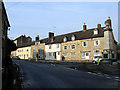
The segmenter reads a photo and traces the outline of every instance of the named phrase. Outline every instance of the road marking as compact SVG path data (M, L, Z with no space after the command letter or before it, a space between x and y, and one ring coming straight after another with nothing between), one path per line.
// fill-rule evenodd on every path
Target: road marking
M94 75L98 75L96 73L92 73Z
M105 78L111 79L112 78L108 76L108 77Z
M87 72L88 74L92 74L92 72Z
M120 77L113 77L116 79L120 78Z

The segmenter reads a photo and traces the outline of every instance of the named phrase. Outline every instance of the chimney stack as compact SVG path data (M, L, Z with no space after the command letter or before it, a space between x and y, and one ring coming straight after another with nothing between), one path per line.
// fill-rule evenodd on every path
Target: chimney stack
M87 27L84 22L83 26L83 30L86 30L87 28Z
M49 33L49 40L50 38L52 43L54 38L54 33L50 32Z
M97 24L97 28L101 28L101 24Z
M112 27L111 22L111 20L109 16L108 18L105 22L106 27Z
M52 38L54 38L54 33L50 32L49 32L49 39Z
M39 41L39 35L37 35L36 40L37 41Z

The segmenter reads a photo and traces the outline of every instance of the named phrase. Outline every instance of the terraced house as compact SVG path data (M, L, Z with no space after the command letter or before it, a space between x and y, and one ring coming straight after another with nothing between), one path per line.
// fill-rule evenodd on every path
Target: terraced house
M49 38L48 38L46 43L45 44L45 57L46 55L45 59L48 60L61 60L61 42L59 41L61 41L59 36L54 37L54 33L49 32Z
M38 35L35 40L34 45L31 45L31 58L34 59L38 58L39 59L43 59L44 61L45 57L45 43L47 40L48 39L43 39L39 40L39 35Z
M83 30L66 34L62 35L54 36L54 33L50 32L49 33L49 37L44 39L39 40L39 36L37 36L35 41L31 42L27 45L23 45L25 50L29 48L29 56L28 54L27 57L34 58L49 60L62 60L64 56L64 60L84 60L82 61L89 60L93 60L91 59L95 56L101 56L106 60L116 60L117 56L117 43L114 38L113 33L111 22L111 20L109 16L108 18L105 22L105 26L103 27L101 27L101 24L97 24L97 28L87 29L87 26L84 22L83 29ZM23 56L22 54L22 58L25 58L24 54ZM20 49L21 52L22 48L21 48L17 49L19 50ZM26 52L25 52L26 54L28 53ZM29 44L29 47L28 46Z
M84 22L83 28L84 29L80 31L67 34L64 35L64 38L62 38L63 42L61 43L62 49L62 54L65 58L65 60L93 60L91 59L95 56L102 56L104 60L105 59L108 59L115 60L117 56L116 57L117 50L116 52L117 47L117 43L114 39L113 33L112 30L110 17L108 17L108 18L105 22L106 27L101 27L101 24L99 24L98 23L97 28L89 29L87 29L87 27Z

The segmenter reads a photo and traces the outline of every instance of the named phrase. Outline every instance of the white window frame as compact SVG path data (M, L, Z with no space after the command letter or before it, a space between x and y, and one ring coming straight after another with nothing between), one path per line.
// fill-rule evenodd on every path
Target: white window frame
M75 35L72 35L71 40L74 41L75 39Z
M52 49L52 45L49 45L49 49Z
M72 46L74 45L74 47L75 47L75 45L76 44L72 44L71 45L71 49L74 50L76 48L74 48L73 49Z
M40 45L40 42L35 42L35 45Z
M67 41L67 37L64 37L63 40L65 43Z
M67 53L64 53L63 56L66 57L67 57Z
M35 50L37 49L33 48L33 52L35 52Z
M100 50L98 49L96 50L94 50L94 55L94 56L98 56L98 55L95 55L95 52L98 51L99 51L99 55L100 56Z
M75 52L71 52L71 57L75 57Z
M94 35L97 35L98 34L98 30L94 30Z
M56 47L59 48L60 46L58 43Z
M97 46L101 45L100 44L100 40L95 40L94 41L94 45ZM98 45L95 43L98 41Z
M63 48L64 49L62 50L67 50L67 46L68 45L64 45ZM66 49L65 48L65 46L66 46Z
M53 56L52 55L52 53L50 52L49 52L49 56ZM51 55L50 55L50 54L51 54Z
M28 52L29 50L30 49L25 50Z
M85 58L85 54L87 54L85 52L81 52L81 57L81 58ZM82 55L83 53L84 55L83 57Z
M58 55L60 55L60 51L58 51Z
M84 41L83 40L82 45L83 47L87 47L87 41ZM86 43L86 46L84 46L84 42Z

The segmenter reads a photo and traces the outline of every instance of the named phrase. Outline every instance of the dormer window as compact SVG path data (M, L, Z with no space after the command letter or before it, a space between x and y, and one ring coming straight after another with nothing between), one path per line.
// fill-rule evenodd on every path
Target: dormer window
M71 39L72 41L75 40L75 35L72 35Z
M66 42L67 41L67 37L64 37L63 41Z
M40 42L35 42L35 45L40 45Z
M94 31L94 35L97 35L98 34L98 30L96 28Z

